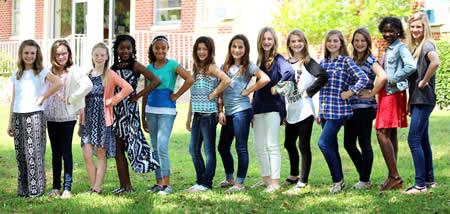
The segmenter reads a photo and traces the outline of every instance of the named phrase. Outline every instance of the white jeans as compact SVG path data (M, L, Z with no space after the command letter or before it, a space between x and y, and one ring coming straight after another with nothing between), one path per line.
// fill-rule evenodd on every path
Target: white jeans
M269 176L273 179L280 179L281 157L279 141L280 116L278 112L268 112L270 113L255 114L253 122L254 134L254 143L256 155L259 161L261 170L261 177Z

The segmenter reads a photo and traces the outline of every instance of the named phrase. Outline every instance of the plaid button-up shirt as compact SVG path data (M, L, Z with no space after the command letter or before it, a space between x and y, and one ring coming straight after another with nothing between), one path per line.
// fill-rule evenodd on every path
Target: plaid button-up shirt
M352 115L352 109L349 100L343 100L341 97L341 93L348 90L351 90L357 94L365 87L368 82L368 77L355 63L350 57L339 55L337 58L333 59L326 58L321 61L320 64L328 74L329 78L327 83L320 91L319 104L320 102L319 113L319 117L326 119L336 119L347 118ZM356 80L356 84L350 85L353 81L351 80Z

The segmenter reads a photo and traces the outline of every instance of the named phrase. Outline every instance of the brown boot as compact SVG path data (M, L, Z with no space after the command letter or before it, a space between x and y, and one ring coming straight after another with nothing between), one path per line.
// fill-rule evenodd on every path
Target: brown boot
M403 179L399 176L388 176L388 177L385 181L383 185L381 186L380 191L390 190L394 189L398 189L402 188Z

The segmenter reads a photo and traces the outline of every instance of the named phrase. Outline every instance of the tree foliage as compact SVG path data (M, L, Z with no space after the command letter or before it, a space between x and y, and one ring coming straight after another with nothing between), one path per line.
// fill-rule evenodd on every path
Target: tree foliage
M447 41L440 41L436 42L439 58L440 56L440 65L436 75L436 85L437 103L441 108L445 108L450 106L450 43Z
M293 29L300 29L305 32L311 44L320 44L328 31L334 29L340 30L346 35L350 35L357 27L367 27L372 35L379 35L377 27L379 22L382 17L390 15L399 17L406 16L412 13L411 4L413 0L398 0L394 1L388 0L281 0L280 12L275 15L273 23L275 28L284 35Z

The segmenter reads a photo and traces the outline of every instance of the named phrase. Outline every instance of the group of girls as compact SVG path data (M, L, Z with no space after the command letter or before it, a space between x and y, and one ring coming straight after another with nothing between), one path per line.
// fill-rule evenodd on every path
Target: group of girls
M18 180L18 196L30 197L42 195L45 189L44 157L46 140L45 130L47 125L52 149L53 187L48 195L66 198L71 197L73 163L71 145L74 128L79 114L81 144L90 186L89 193L101 193L108 157L115 157L120 185L113 193L124 194L133 191L128 169L129 165L137 174L155 170L156 183L147 190L163 195L172 193L170 174L169 142L176 115L176 100L190 89L190 97L186 129L191 132L189 150L196 174L196 181L186 192L200 192L212 189L216 166L216 123L222 124L217 147L225 170L225 179L218 185L230 193L243 191L249 164L248 139L251 123L254 130L254 148L260 167L261 181L251 187L263 186L265 192L276 192L283 186L293 185L285 194L297 194L307 187L312 159L310 144L313 124L315 120L323 126L318 144L330 171L333 183L329 192L336 193L342 191L345 185L338 145L337 133L344 125L344 146L359 174L359 180L353 187L357 189L369 189L372 185L370 178L373 160L371 141L372 121L376 118L375 125L378 141L389 172L387 179L380 187L380 191L401 188L403 181L397 169L398 142L396 129L406 127L408 109L412 117L408 138L416 172L415 184L404 191L410 194L424 192L435 186L431 149L428 134L429 118L436 102L435 87L435 74L439 63L426 15L418 12L408 20L408 46L401 42L405 35L401 21L394 17L384 17L378 27L388 45L381 63L371 54L371 36L365 28L359 28L352 35L350 57L342 33L336 30L329 31L324 41L324 58L318 63L310 56L307 38L301 30L292 30L287 37L288 60L279 54L277 35L271 26L262 28L257 39L258 58L255 65L249 60L250 47L248 39L242 34L236 35L230 40L224 65L218 66L215 62L215 47L213 38L202 36L195 41L192 55L194 62L192 74L185 70L177 61L167 58L169 42L166 36L156 36L151 43L148 52L150 64L146 67L136 61L136 42L130 35L118 35L113 48L113 66L108 67L110 58L107 46L102 43L96 44L92 51L92 69L84 71L73 65L70 45L64 40L55 41L51 50L51 68L43 68L39 45L32 40L23 41L19 49L18 69L11 78L14 83L8 134L14 138L19 173ZM284 143L290 162L290 175L280 185L281 155L278 141L281 124L286 124ZM312 96L319 91L319 112L316 117ZM236 175L231 148L234 139L238 159ZM145 86L140 92L136 91L138 80L141 75L145 77ZM141 119L144 131L149 132L152 149L148 144L141 129ZM178 75L185 81L174 91ZM141 96L142 100L141 116L136 102ZM299 172L300 158L296 143L298 137L302 171ZM62 160L64 163L64 181L61 187ZM93 159L94 152L98 158L95 165ZM409 102L405 91L409 87ZM254 75L257 82L250 83ZM252 103L248 96L253 93ZM378 104L374 98L378 94ZM202 156L202 146L206 157ZM361 150L356 145L357 139Z

